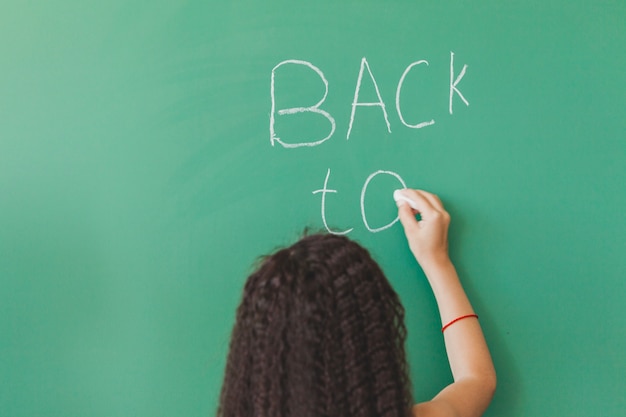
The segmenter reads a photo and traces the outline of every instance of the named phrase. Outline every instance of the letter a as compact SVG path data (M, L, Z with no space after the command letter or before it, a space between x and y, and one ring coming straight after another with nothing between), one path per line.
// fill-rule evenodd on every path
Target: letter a
M329 139L334 133L336 126L334 118L327 112L319 108L326 98L328 93L328 82L319 68L306 61L296 60L287 60L278 64L272 69L271 78L271 102L270 125L270 137L271 145L274 146L276 142L280 143L284 148L295 148L305 146L311 147L319 145ZM283 109L276 111L275 94L275 73L278 68L286 64L303 65L308 67L317 73L322 80L325 86L325 92L321 100L313 106L305 107L299 107ZM276 112L280 116L289 114L304 113L307 112L316 113L325 117L331 123L331 129L329 134L323 139L311 142L289 143L283 141L276 135L274 126Z
M359 73L353 101L351 115L349 124L349 128L347 134L347 139L349 139L353 124L355 114L356 106L377 106L381 107L387 127L389 133L391 133L390 125L384 103L381 97L377 84L371 71L368 62L364 56L362 59ZM359 93L362 79L363 73L364 68L367 68L368 73L374 85L376 93L378 98L378 102L358 102Z

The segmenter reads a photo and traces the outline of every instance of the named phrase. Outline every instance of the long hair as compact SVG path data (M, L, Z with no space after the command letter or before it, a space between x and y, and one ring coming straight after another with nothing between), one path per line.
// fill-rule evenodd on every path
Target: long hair
M406 328L404 324L404 310L397 295L368 251L348 238L329 234L315 234L303 238L293 245L264 258L257 270L248 277L236 316L219 404L217 417L408 417L412 403L405 351Z

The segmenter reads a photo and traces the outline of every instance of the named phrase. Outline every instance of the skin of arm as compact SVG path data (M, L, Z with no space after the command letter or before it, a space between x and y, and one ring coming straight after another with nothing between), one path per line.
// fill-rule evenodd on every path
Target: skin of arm
M435 296L443 325L450 323L454 319L474 313L472 306L462 286L455 268L449 257L447 236L450 218L438 197L433 194L420 190L404 189L401 194L413 201L415 209L402 201L398 201L399 216L411 250L426 275ZM444 331L445 346L454 381L435 396L432 400L415 405L412 413L417 417L449 416L454 417L477 417L482 415L493 398L496 386L496 375L492 360L479 322L474 316L457 321ZM419 222L415 216L418 212L422 218Z

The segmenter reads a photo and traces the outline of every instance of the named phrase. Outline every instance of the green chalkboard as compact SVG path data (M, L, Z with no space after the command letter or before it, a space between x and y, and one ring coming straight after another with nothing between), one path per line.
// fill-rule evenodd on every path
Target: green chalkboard
M626 407L625 235L626 177L626 3L622 1L329 1L83 1L29 2L5 0L0 7L0 416L211 416L215 411L234 313L243 283L257 257L295 240L305 227L347 233L370 249L403 299L407 312L410 363L416 401L427 400L451 380L432 293L407 249L391 194L403 184L439 193L452 215L451 252L484 328L498 372L500 388L486 416L619 416Z

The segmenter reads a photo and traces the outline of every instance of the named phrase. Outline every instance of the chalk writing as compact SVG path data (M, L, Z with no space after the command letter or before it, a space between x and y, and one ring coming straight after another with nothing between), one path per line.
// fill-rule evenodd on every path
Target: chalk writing
M272 147L277 143L286 148L312 147L320 145L332 137L336 129L336 122L329 112L320 108L327 98L329 90L329 83L324 74L318 67L307 61L292 59L281 61L272 69L270 85L271 108L270 115L270 142ZM309 68L320 78L324 86L324 91L319 100L313 105L277 109L276 102L276 73L282 67L295 65ZM350 138L354 123L357 107L379 107L382 113L388 133L391 133L391 126L386 107L377 82L366 58L363 56L360 63L346 136L346 141ZM325 137L316 139L294 139L286 140L277 135L275 126L276 116L287 116L299 113L311 113L323 116L330 123L330 131ZM408 65L402 74L396 87L395 106L399 119L404 126L413 129L421 129L436 124L434 119L408 123L401 108L401 99L402 89L406 78L410 72L423 64L425 69L431 66L427 60L417 60ZM367 177L361 189L360 202L360 208L362 220L365 227L369 232L378 233L391 227L400 220L398 216L384 226L378 227L371 227L366 214L365 199L370 182L378 175L388 175L394 177L401 184L401 188L406 188L406 184L400 175L392 171L384 170L378 170ZM331 229L327 220L327 194L337 194L339 190L328 188L332 169L328 168L322 188L315 190L312 194L321 194L321 216L324 227L330 233L344 236L355 229L335 230ZM454 62L454 53L450 51L450 73L448 111L452 116L454 98L456 94L465 105L469 107L469 102L459 89L458 85L466 74L467 66L464 64L460 72L455 77ZM365 70L368 75L376 93L377 101L360 101L359 98Z
M389 228L395 224L399 220L398 216L392 221L386 225L378 228L372 228L369 224L365 212L365 196L369 182L376 176L382 174L390 175L395 177L400 182L402 186L401 188L408 188L403 180L396 172L380 170L373 173L368 177L363 186L361 194L361 209L362 219L367 229L371 232L376 233L384 230Z
M329 139L335 131L336 126L334 118L327 112L319 108L326 98L328 93L328 82L321 70L312 64L306 61L296 60L287 60L281 62L272 69L271 78L271 87L270 91L271 95L270 134L271 145L274 146L276 141L286 148L295 148L305 146L315 146L320 144ZM312 142L288 143L283 141L276 135L274 127L276 110L275 97L275 73L278 68L287 64L307 66L317 73L322 80L325 86L325 91L322 99L313 106L282 109L277 112L279 116L290 114L303 113L310 112L322 115L330 122L331 126L330 133L323 139Z
M409 72L413 67L418 65L423 64L429 65L426 60L419 60L421 61L414 62L408 66L402 75L398 84L396 92L396 107L398 115L402 123L409 128L413 128L417 129L432 125L436 122L432 119L429 121L421 122L414 125L408 124L405 120L402 113L400 106L400 95L403 83L406 77Z
M269 125L271 147L278 143L286 148L312 147L320 145L328 140L334 135L336 128L336 121L329 112L320 108L328 96L329 88L329 83L324 74L318 67L307 61L292 59L280 62L272 69L270 87L271 107ZM316 73L322 81L324 86L324 92L321 99L314 105L298 107L285 108L277 110L276 103L276 73L279 68L291 65L306 66ZM325 138L305 141L301 139L287 141L276 134L276 116L284 116L293 115L299 113L311 113L318 114L326 118L330 124L330 131ZM350 138L354 123L357 107L379 107L382 112L387 131L391 133L391 127L385 103L381 95L379 87L366 58L362 57L360 65L347 130L346 139ZM400 98L403 85L407 76L412 69L424 63L429 68L429 62L425 60L419 60L408 65L402 74L397 85L395 98L396 110L401 123L408 128L419 129L436 124L434 119L419 122L412 124L407 122L401 109ZM459 84L466 74L467 67L465 63L459 73L455 78L454 67L454 53L450 51L450 60L449 105L448 112L453 115L453 104L454 96L457 95L465 105L469 107L469 102L459 89ZM359 96L363 80L363 75L366 70L376 94L377 101L369 102L359 102Z
M385 106L384 101L382 100L378 86L365 57L362 58L355 91L347 135L346 139L349 139L353 124L355 112L357 106L377 106L381 107L386 124L388 132L391 133L391 128ZM367 68L368 73L372 81L378 98L378 102L359 102L358 100L364 68Z
M365 198L369 184L374 177L381 174L390 175L396 178L401 185L401 188L406 188L406 185L403 179L395 172L383 170L378 170L368 176L361 190L360 205L362 220L367 230L373 233L380 232L389 228L399 221L399 217L397 216L389 223L381 227L371 227L367 219L365 208ZM311 193L316 194L321 193L321 215L324 227L330 233L340 235L344 235L350 233L354 228L341 231L332 230L328 224L326 214L326 193L336 193L339 191L328 188L328 183L331 171L329 167L325 178L323 188L314 191Z
M469 103L460 91L456 87L461 80L464 76L468 65L464 65L458 77L454 81L454 54L455 53L451 52L450 59L450 85L449 108L449 113L453 115L453 96L455 92L457 93L466 106L469 106Z

